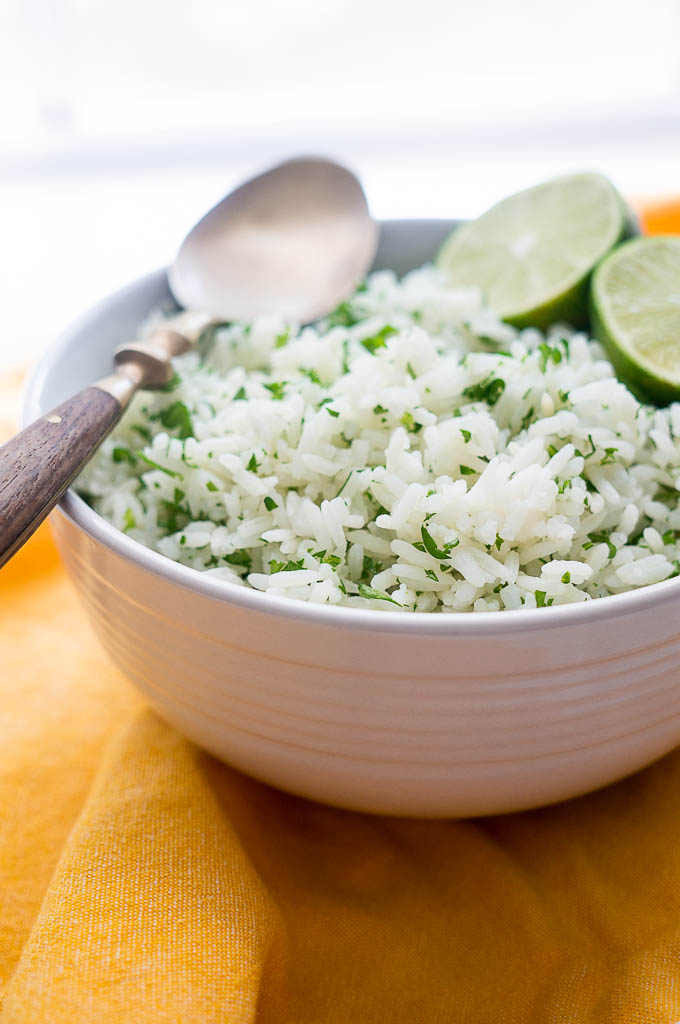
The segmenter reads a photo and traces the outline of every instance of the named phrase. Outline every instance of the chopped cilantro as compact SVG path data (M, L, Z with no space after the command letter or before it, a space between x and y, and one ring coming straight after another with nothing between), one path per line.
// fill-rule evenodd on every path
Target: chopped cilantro
M171 477L183 479L183 476L180 472L169 469L156 462L147 456L141 451L136 452L137 457L146 463L152 468L160 471Z
M206 481L206 487L208 491L213 492L217 492L219 489L217 485L211 480Z
M361 339L362 346L368 350L371 354L375 354L378 349L386 346L386 338L393 334L397 333L395 328L390 325L386 325L376 334L368 338Z
M459 428L460 432L463 437L464 441L466 444L470 442L472 436L471 431L463 428Z
M433 557L439 560L448 559L450 551L460 543L458 538L453 542L446 543L442 549L438 548L434 540L424 524L421 524L421 532L422 540L426 551Z
M612 543L607 534L595 532L588 534L590 540L593 544L600 543L605 543L608 547L609 558L613 559L616 554L617 550L616 546Z
M254 453L253 453L250 458L246 467L249 472L257 472L260 465Z
M381 591L375 589L362 582L358 583L358 591L360 596L366 599L387 601L401 607L396 601L387 594Z
M295 561L282 562L272 559L269 563L271 570L271 575L280 572L294 571L304 569L304 558L300 558L299 560Z
M570 583L571 579L569 571L565 571L561 578L561 582L565 583L566 584Z
M474 475L476 471L472 468L466 465L461 464L459 467L461 475Z
M373 413L376 415L381 415L387 413L387 409L379 404L373 407Z
M501 538L499 534L497 534L494 542L497 549L498 550L500 550L504 542L503 538Z
M519 430L526 430L529 424L532 420L534 416L534 405L522 416L521 422L519 425Z
M493 406L497 403L504 391L506 385L504 380L499 378L488 377L479 382L464 389L462 393L464 397L468 398L472 401L485 401L489 406Z
M662 539L664 544L666 545L674 543L676 538L676 531L672 529L668 529L662 536Z
M362 568L361 579L364 580L371 579L381 571L383 564L369 556L364 554Z
M551 458L555 455L556 455L559 449L555 446L553 444L549 444L547 449L548 453Z
M606 447L605 450L605 454L600 463L601 466L616 462L615 461L615 454L619 449L615 447Z
M247 549L242 549L223 556L228 563L235 566L244 567L249 571L253 562L250 554Z
M540 608L545 606L546 592L539 590L535 590L536 607Z
M187 508L181 504L185 496L185 492L179 488L175 488L172 501L166 500L161 500L159 504L158 517L159 526L166 531L166 534L173 534L187 525L189 518L189 513Z
M151 431L147 426L135 424L131 426L131 429L136 431L147 443L150 443L152 439L152 435Z
M336 497L340 495L344 489L354 471L352 470L351 470L337 493Z
M425 575L432 580L436 582L440 582L438 578L435 571L431 569L425 569Z
M322 381L318 373L315 369L310 369L300 368L300 372L305 376L313 383L319 386L324 386Z
M406 368L409 375L412 379L416 379L416 373L412 366L410 362L408 362Z
M177 401L160 412L160 420L163 426L167 429L179 429L178 435L181 440L193 436L193 427L191 417L187 407L182 401Z
M265 383L263 386L271 393L273 400L279 401L284 399L285 393L286 382L276 381L277 382Z
M243 400L247 399L245 388L241 386L233 397L233 401Z
M329 326L339 326L350 327L357 323L359 318L354 313L348 301L343 301L329 314L328 318Z
M323 564L328 564L335 569L341 562L341 558L334 555L327 555L326 550L323 549L313 553L313 556Z
M124 527L123 532L127 532L127 531L136 527L136 520L134 515L131 509L127 508L124 514Z
M347 374L349 371L349 340L345 337L342 342L343 359L342 366L342 370L343 374Z
M408 411L403 414L400 421L407 431L414 431L416 426L414 418L412 414Z
M284 347L287 343L290 337L290 329L288 328L282 332L277 335L275 339L274 348L277 349Z
M265 496L264 501L265 506L268 511L271 511L279 507L274 499L269 496Z
M114 447L112 454L112 459L114 463L119 463L126 461L131 465L135 465L137 460L135 455L130 449L123 447Z
M539 363L541 372L545 374L547 370L548 363L551 362L558 365L562 360L562 353L559 348L551 346L545 343L541 343L538 348L540 355Z
M325 407L325 411L331 416L335 418L339 417L340 414L339 411L331 408L327 404Z

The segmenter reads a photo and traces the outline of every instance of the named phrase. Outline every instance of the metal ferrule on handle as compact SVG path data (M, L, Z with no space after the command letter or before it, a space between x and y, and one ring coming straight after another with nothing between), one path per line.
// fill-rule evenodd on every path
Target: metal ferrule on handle
M172 378L171 357L190 348L190 340L176 331L163 328L153 333L149 341L122 346L115 354L116 371L70 398L23 430L0 448L0 567L4 564L25 542L45 518L117 422L138 388L152 389L161 387Z

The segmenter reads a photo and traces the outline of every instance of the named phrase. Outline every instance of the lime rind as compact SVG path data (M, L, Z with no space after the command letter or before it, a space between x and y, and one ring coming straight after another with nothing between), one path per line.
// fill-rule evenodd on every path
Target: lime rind
M592 270L609 249L634 230L634 223L625 203L609 180L600 174L582 173L554 179L504 199L476 220L462 225L444 242L436 261L455 284L482 287L487 302L504 320L518 327L533 326L541 329L559 320L580 327L587 324L589 283Z

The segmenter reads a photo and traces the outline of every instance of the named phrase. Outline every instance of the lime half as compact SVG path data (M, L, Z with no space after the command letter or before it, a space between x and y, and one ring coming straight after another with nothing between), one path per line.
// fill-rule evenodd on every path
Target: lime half
M587 324L587 298L589 278L593 268L612 247L631 232L632 220L624 202L609 180L599 174L581 173L552 180L506 198L476 220L462 224L445 240L436 261L455 285L481 287L489 306L503 319L519 327L532 326L543 328L559 320L580 327Z
M680 236L656 236L633 239L620 246L604 259L593 275L590 304L592 334L603 344L620 378L630 385L632 389L661 404L680 399Z

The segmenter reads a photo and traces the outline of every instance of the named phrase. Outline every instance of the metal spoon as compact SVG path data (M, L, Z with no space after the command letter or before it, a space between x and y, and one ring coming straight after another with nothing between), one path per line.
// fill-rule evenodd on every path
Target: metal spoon
M242 320L273 312L304 323L326 314L350 294L373 260L378 234L359 181L348 169L322 158L301 158L287 161L241 185L205 215L186 237L169 272L170 289L181 306L207 315L176 317L171 327L158 328L147 341L122 345L114 354L115 371L67 400L0 447L0 567L17 551L40 524L119 419L137 389L159 389L173 377L171 358L188 350L211 320Z

